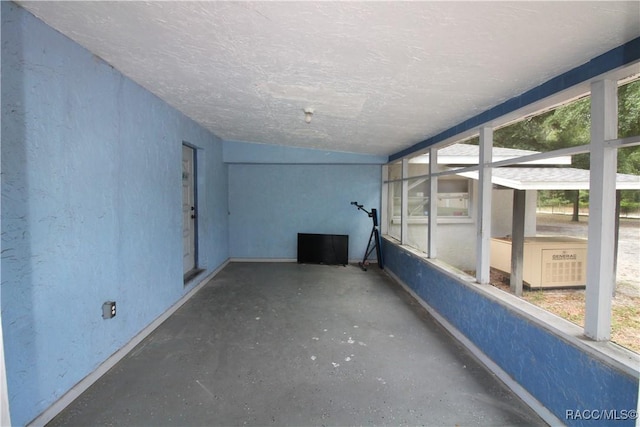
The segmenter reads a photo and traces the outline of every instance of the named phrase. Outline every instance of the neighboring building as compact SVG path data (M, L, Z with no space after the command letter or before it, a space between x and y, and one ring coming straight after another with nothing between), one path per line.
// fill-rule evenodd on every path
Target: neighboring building
M571 163L571 155L527 162L522 166L495 168L492 174L493 191L492 216L492 237L502 237L512 235L513 189L526 191L525 236L536 236L536 207L538 190L589 190L589 171L568 167ZM478 171L471 171L445 177L438 180L438 258L464 271L475 270L475 246L466 243L474 238L477 225L476 219ZM429 183L427 177L420 177L410 181L408 191L408 229L407 244L427 253L428 243L428 221ZM458 143L443 148L438 151L439 171L478 165L478 145ZM389 186L389 234L399 238L401 226L400 183ZM493 161L508 160L535 154L537 151L493 147ZM409 162L410 176L423 176L428 174L429 155L413 157ZM617 174L617 188L640 190L640 176ZM395 175L390 175L390 180L399 178L399 168L395 168Z

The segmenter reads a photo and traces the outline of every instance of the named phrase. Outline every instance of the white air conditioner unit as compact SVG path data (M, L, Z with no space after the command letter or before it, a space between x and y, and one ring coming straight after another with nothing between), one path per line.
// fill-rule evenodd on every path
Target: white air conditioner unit
M539 236L525 238L523 260L523 280L530 289L554 288L584 287L586 283L587 240L568 236ZM507 238L492 238L491 243L491 267L507 273L511 273L511 240Z

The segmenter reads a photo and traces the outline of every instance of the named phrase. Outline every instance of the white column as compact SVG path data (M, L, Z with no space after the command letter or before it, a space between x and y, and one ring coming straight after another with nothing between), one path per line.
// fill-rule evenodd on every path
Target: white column
M491 199L492 193L491 168L486 165L492 162L493 132L491 128L483 127L480 129L479 182L478 186L479 190L477 220L476 257L476 280L482 284L488 284L490 281L490 248L491 226Z
M524 248L525 226L526 195L525 190L513 189L513 196L512 222L511 257L510 289L516 296L522 296L523 286L523 258Z
M585 335L597 341L601 341L610 339L611 313L611 297L615 279L614 269L615 225L615 183L617 168L617 148L605 147L605 141L617 138L617 81L605 80L591 83L591 138L588 239L585 329Z
M389 167L388 165L382 165L381 188L381 201L380 230L382 235L388 234L388 227L389 219L393 217L389 215L389 186L393 184L385 183L384 181L389 179L388 175Z
M10 426L11 424L8 397L8 393L6 377L6 370L4 360L4 350L2 334L2 326L1 313L0 316L0 426Z
M536 214L537 202L537 190L526 190L525 193L525 237L536 236L537 220Z
M408 180L406 179L409 176L408 159L402 159L402 179L403 177L402 186L401 213L401 244L408 244Z
M428 229L428 258L437 258L437 247L436 243L437 239L437 214L438 178L432 175L438 171L438 151L435 147L430 147L429 152L429 172L430 176L429 191L429 205L428 212L429 210Z

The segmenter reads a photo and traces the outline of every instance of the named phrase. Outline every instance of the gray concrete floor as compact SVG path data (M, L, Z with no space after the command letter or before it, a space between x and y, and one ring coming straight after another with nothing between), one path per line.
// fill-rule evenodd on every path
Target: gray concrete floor
M515 425L544 425L543 421L443 329L407 293L375 266L365 273L356 266L301 265L293 263L231 263L128 355L48 425L199 426L283 425L307 426L340 425L508 426Z

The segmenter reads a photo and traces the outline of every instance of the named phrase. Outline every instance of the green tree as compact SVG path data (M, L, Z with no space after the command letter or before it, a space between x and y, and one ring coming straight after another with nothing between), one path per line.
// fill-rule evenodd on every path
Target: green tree
M622 138L640 135L640 79L624 85L619 88L618 96L619 100L619 136Z
M562 148L588 144L590 140L590 98L588 96L570 103L499 129L494 133L494 146L546 152ZM640 135L640 80L635 80L620 87L618 93L619 138ZM618 149L618 172L623 173L640 175L640 146ZM638 191L623 191L621 195L621 204L626 207L640 206L640 196ZM566 191L562 198L568 203L574 203L574 220L578 220L577 212L581 198L589 197L586 193L581 196L578 191ZM572 166L581 169L589 169L589 154L572 155ZM558 193L543 195L543 199L558 198Z
M640 135L640 80L636 80L619 88L619 137L623 138ZM640 146L626 147L618 150L618 172L636 175L640 175ZM621 193L621 212L635 211L640 208L640 191L624 190Z

